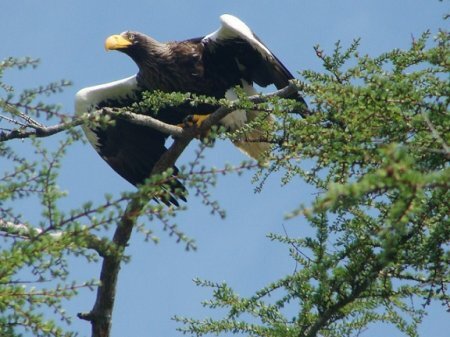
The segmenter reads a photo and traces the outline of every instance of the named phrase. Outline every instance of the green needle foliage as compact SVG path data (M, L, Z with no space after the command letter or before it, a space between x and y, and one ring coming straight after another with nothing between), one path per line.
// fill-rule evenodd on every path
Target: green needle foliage
M0 141L1 172L0 181L0 304L0 336L22 336L21 332L28 331L37 336L74 336L75 333L67 332L52 320L43 315L44 310L52 310L64 322L69 323L72 319L66 314L62 303L76 295L81 287L92 288L98 284L95 280L71 281L69 270L69 256L74 255L84 256L89 261L96 258L92 251L86 249L92 239L87 228L82 226L81 221L92 213L100 214L99 209L84 207L65 215L58 207L58 202L67 194L58 188L57 180L61 167L61 161L70 145L79 139L78 131L69 130L64 138L61 138L53 148L35 137L28 141L26 150L22 150ZM61 81L17 94L13 88L1 82L0 108L2 112L0 122L0 136L10 133L16 129L33 128L41 125L38 120L60 120L62 117L57 106L36 102L39 97L59 92L70 83ZM20 207L13 207L19 200L32 200L37 205L41 205L41 214L34 219L22 219ZM37 66L37 60L10 58L0 63L0 76L7 70L20 69Z
M304 71L301 87L310 98L312 114L304 119L279 109L279 122L273 141L277 146L271 155L270 166L259 171L256 176L262 189L265 180L275 171L285 172L283 180L286 184L299 175L320 191L311 206L295 209L287 217L293 221L304 216L315 230L315 236L299 238L270 234L269 239L287 244L290 248L290 255L297 263L296 272L281 278L247 298L238 296L229 285L197 280L199 286L213 288L213 298L203 304L207 307L225 309L227 313L222 319L198 319L174 317L184 325L180 330L190 335L224 334L233 333L253 336L278 337L349 336L356 335L374 322L390 323L407 336L417 336L417 327L431 302L438 301L450 311L450 302L447 290L449 279L450 208L449 203L450 170L448 166L450 135L449 101L450 41L448 33L442 31L432 40L428 32L413 42L409 50L394 50L375 58L359 55L357 40L345 51L338 42L331 56L316 46L316 52L327 72ZM313 167L305 171L303 163L312 159Z
M220 319L174 317L184 325L179 329L188 335L231 334L272 337L354 336L374 323L389 323L407 336L418 336L417 329L430 304L439 302L446 308L450 307L448 292L450 227L449 222L450 134L449 103L450 40L448 32L440 31L434 38L428 33L413 41L409 50L394 50L374 58L358 54L358 40L344 50L339 42L330 56L317 46L316 53L323 63L324 72L303 71L297 86L310 103L307 113L290 100L272 98L257 104L243 97L236 103L179 93L156 93L145 95L144 101L125 110L140 112L170 104L191 103L261 110L261 117L233 134L214 128L200 145L195 158L180 170L179 178L214 213L224 218L225 212L209 191L220 175L253 170L257 190L263 189L266 180L281 172L283 184L293 183L293 178L300 178L316 188L317 196L312 203L289 211L287 218L292 222L308 222L315 232L313 236L292 237L287 235L269 234L268 239L286 244L290 258L298 264L294 273L287 275L274 275L274 281L249 297L240 297L229 284L195 280L198 286L212 288L212 299L204 302L204 306L225 313ZM3 72L37 66L36 60L10 58L0 63L0 156L2 161L0 186L0 336L20 336L25 333L41 336L75 336L64 325L72 319L64 312L64 302L76 296L80 288L98 286L95 280L73 280L70 271L71 258L95 261L106 259L117 266L128 259L124 251L128 240L118 236L111 240L111 231L125 223L143 233L146 239L158 241L148 223L159 222L164 230L193 250L196 244L173 223L174 214L181 210L150 202L153 198L168 199L167 185L172 178L170 170L150 177L137 192L105 197L103 202L88 202L69 211L62 210L59 205L67 195L58 185L61 162L70 146L82 138L76 126L85 123L114 123L109 114L75 117L61 113L59 107L37 101L41 97L61 91L69 83L61 81L17 94L14 88L2 81ZM264 163L244 162L239 165L213 169L203 166L203 151L216 138L240 139L250 128L259 128L273 146ZM32 219L25 218L14 202L25 200L40 208L41 213ZM40 138L54 134L43 126L47 122L58 123L58 135L50 142ZM79 316L94 323L101 313L96 311ZM18 137L25 138L26 150L14 143ZM271 113L276 119L269 122L264 117ZM56 313L56 317L48 317L49 308Z

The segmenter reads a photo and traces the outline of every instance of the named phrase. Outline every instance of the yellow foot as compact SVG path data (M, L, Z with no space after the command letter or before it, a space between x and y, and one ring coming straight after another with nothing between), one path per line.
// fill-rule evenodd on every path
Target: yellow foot
M192 126L200 127L203 122L210 116L208 115L199 115L195 114L187 117L185 119L182 124L178 124L178 126L183 127L194 127Z
M201 115L193 114L195 115L190 115L184 119L183 123L182 124L178 124L179 127L186 128L192 127L199 128L202 124L209 116L210 115ZM198 133L195 138L201 139L206 138L209 132L208 130L204 131L197 131Z

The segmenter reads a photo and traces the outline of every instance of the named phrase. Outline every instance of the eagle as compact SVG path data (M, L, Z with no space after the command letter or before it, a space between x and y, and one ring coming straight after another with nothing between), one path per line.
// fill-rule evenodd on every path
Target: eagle
M129 106L142 99L142 93L148 91L179 92L233 100L237 99L237 86L248 95L258 94L254 84L264 87L272 85L279 89L288 85L293 76L279 60L243 21L232 15L227 14L220 16L221 25L219 29L205 36L176 42L159 42L153 38L142 33L130 31L108 37L105 42L105 50L116 50L128 55L136 64L138 68L137 74L123 79L82 89L77 92L75 100L75 113L80 114L107 107L117 108ZM167 134L116 117L114 125L84 125L83 129L89 141L102 158L121 176L135 186L143 184L150 175L154 166L167 149L165 145ZM190 116L206 115L214 112L213 107L206 105L192 106L188 104L180 106L164 106L156 113L150 110L145 113L167 123L180 124ZM269 143L255 140L261 138L261 131L255 130L247 133L245 139L235 141L235 145L251 157L258 159L271 148ZM234 131L242 127L257 116L259 112L238 110L224 117L220 123L230 131ZM170 189L172 193L169 200L161 200L166 203L178 205L175 195L175 188L184 188L176 178L178 170L173 167L174 182ZM304 104L304 99L296 92L290 97Z

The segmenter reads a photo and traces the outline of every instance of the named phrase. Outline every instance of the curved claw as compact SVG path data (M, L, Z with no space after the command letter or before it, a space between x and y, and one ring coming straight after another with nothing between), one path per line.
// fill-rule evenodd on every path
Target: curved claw
M188 128L192 127L199 128L202 124L209 116L209 114L207 115L200 115L195 114L191 115L188 115L183 121L183 123L177 125L180 127L184 128ZM208 131L204 132L201 132L198 137L199 138L203 138L207 136Z
M189 127L200 127L204 120L205 120L210 116L208 115L200 115L194 114L192 115L188 115L183 121L183 123L179 124L178 125L178 126L186 128Z

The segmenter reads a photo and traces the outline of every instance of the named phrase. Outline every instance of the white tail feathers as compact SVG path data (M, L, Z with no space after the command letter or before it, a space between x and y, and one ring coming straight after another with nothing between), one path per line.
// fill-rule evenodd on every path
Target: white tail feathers
M243 131L239 138L239 139L233 141L233 144L237 147L244 153L254 159L261 162L265 162L265 156L268 154L272 147L272 145L268 140L268 135L267 131L263 131L259 129L251 129L253 130ZM250 122L254 120L258 116L260 116L260 112L256 111L247 111L246 113L247 121ZM266 117L266 121L272 122L273 118L269 115Z
M264 156L271 150L272 146L267 140L268 136L267 132L257 129L242 131L246 124L251 122L261 117L261 112L253 110L248 111L242 110L236 110L226 116L221 120L221 124L228 128L231 132L241 130L238 139L233 141L234 145L247 155L258 161L265 161ZM246 94L251 95L257 94L257 91L248 83L244 80L242 80L242 87ZM237 100L238 96L234 89L230 89L226 92L225 97L230 100ZM273 116L267 115L266 119L269 123L273 122Z
M233 144L237 147L244 153L249 156L258 161L265 161L264 157L271 149L271 144L266 142L248 141L233 141ZM248 139L256 139L260 137L259 132L250 132L248 135Z

